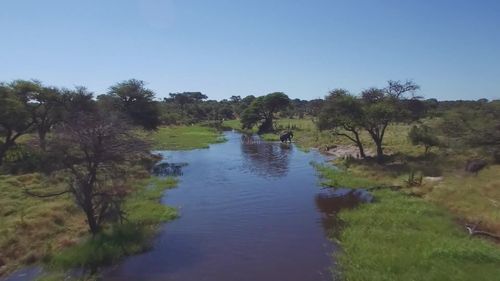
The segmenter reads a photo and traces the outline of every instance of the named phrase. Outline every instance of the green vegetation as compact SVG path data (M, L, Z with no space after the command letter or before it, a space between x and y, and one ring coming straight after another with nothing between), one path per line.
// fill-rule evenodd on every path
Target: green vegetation
M153 177L153 178L138 181L133 185L134 190L124 203L123 211L127 214L126 221L122 224L115 224L106 229L94 237L89 237L79 244L73 247L66 249L59 253L54 254L50 261L50 265L55 268L61 268L65 269L78 267L93 268L103 265L113 263L124 256L134 254L145 250L150 246L151 238L155 233L156 226L160 223L171 220L177 217L177 211L173 208L161 204L160 200L165 190L176 186L177 182L174 178L161 179Z
M372 191L375 198L374 203L364 204L354 209L340 212L339 217L343 224L342 232L332 232L332 238L340 243L342 251L336 258L338 267L333 273L342 280L477 280L480 275L480 280L496 280L500 273L500 250L496 245L479 238L472 238L454 220L452 214L443 208L414 196L409 196L410 190L404 189L403 192L384 190ZM362 186L374 186L382 183L358 176L354 173L334 169L326 166L315 165L325 181L324 184L330 186L358 188Z
M323 178L322 185L332 187L360 188L367 188L376 185L374 181L364 178L357 177L353 176L350 172L341 170L331 167L324 165L317 164L313 163L313 165L319 173L321 178Z
M338 257L340 274L347 280L461 280L492 279L498 276L499 248L488 241L467 236L463 224L470 223L485 231L500 234L500 102L482 99L477 101L450 101L424 100L412 94L420 87L412 82L389 81L385 89L370 88L355 96L342 89L333 90L326 98L308 101L297 99L290 100L286 94L278 92L259 97L232 96L229 100L216 101L199 92L172 93L160 102L141 80L130 79L113 85L107 93L97 96L80 86L72 90L43 85L37 81L17 80L0 85L0 276L20 266L42 261L58 270L81 266L93 268L146 249L158 223L176 218L175 210L159 203L164 190L175 185L175 179L149 179L148 171L157 159L150 155L151 142L156 150L183 150L207 147L211 144L224 141L220 133L222 126L246 133L260 133L263 140L278 141L280 133L291 129L294 133L293 141L302 149L318 148L336 156L338 169L315 165L328 187L379 187L374 192L376 202L339 214L346 226L338 236L345 252ZM483 163L468 170L476 174L464 172L465 163ZM399 192L386 191L383 187L391 187Z
M54 191L59 189L61 182L57 180L52 181L36 173L16 176L12 175L6 175L0 176L0 264L5 265L0 268L0 275L11 271L20 266L36 262L63 248L74 245L88 233L84 216L74 204L69 195L47 198L35 198L27 195L23 192L25 188L35 191Z
M443 180L433 185L429 185L432 190L425 194L424 198L448 209L457 217L465 221L475 223L480 223L480 228L486 229L495 233L500 233L500 176L500 165L494 165L480 172L477 176L460 174L445 174Z
M90 236L84 216L73 202L70 195L65 195L41 199L26 195L24 189L47 192L59 190L62 183L61 179L49 179L39 174L27 174L19 176L0 176L0 261L4 264L1 268L0 276L23 265L27 265L37 262L42 261L56 269L61 269L84 266L91 267L111 263L124 256L139 252L148 248L150 239L155 232L157 223L171 220L177 217L176 209L161 204L160 200L165 190L176 186L177 180L170 178L162 179L154 177L143 179L132 180L130 195L123 203L123 211L127 214L123 225L118 223L110 225L94 237Z
M251 129L255 126L258 126L258 132L261 133L271 132L274 131L274 126L273 121L275 117L274 116L278 111L286 109L290 104L290 100L288 96L281 92L274 92L261 97L257 97L241 114L241 123L243 129Z
M179 126L161 127L155 132L150 135L153 142L153 149L158 150L185 150L201 148L208 148L210 144L223 142L225 141L219 132L212 128L198 125L194 125L192 126Z
M376 202L369 204L365 204L353 210L340 213L340 219L345 222L345 227L338 238L343 252L338 258L342 280L354 280L358 281L367 280L436 280L496 280L500 274L500 250L497 246L478 238L471 238L455 223L450 215L442 209L421 199L407 196L397 192L385 190L374 192Z

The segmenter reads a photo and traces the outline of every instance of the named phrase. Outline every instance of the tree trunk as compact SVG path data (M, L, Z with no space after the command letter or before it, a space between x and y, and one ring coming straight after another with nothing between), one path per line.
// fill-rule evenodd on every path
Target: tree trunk
M259 128L259 133L273 132L273 120L271 116L270 118L266 118L264 122L263 122Z
M0 167L3 163L3 161L10 146L12 146L12 142L10 141L6 141L4 144L0 145Z
M82 199L84 200L83 205L83 209L87 218L88 225L90 230L93 236L99 232L99 225L95 217L94 209L92 204L91 193L87 191L85 191L83 196L86 196Z
M0 148L0 166L2 166L4 157L5 157L6 149L5 150L2 146L2 148Z
M356 144L358 147L360 155L360 157L364 159L365 157L366 159L366 156L364 150L363 145L359 137L359 134L356 132L355 131Z
M425 153L423 154L427 155L429 152L431 147L429 146L425 146Z
M43 130L39 130L38 133L39 139L39 143L41 150L45 152L46 150L46 132Z
M382 142L380 141L375 141L375 142L377 149L377 162L380 163L378 164L383 163L384 159L384 155L383 151Z
M86 215L89 228L92 234L92 235L96 235L99 231L99 225L98 225L94 215L94 213L92 209L88 210L84 210Z

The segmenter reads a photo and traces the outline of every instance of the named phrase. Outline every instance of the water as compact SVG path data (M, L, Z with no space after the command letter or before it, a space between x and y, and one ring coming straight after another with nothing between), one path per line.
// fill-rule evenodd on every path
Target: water
M305 153L289 145L263 142L231 132L226 134L227 142L202 150L171 152L160 152L168 163L188 163L182 170L178 188L168 191L162 202L180 209L181 217L175 221L165 224L155 242L152 251L128 258L122 263L107 271L104 280L173 280L177 281L208 280L218 281L273 280L301 281L316 280L331 280L332 254L335 248L325 235L333 228L332 219L339 208L354 206L359 200L356 194L342 190L345 196L319 187L317 176L310 161L322 162L326 159L317 152Z
M350 208L362 201L371 201L370 195L364 192L341 189L336 190L321 188L315 171L310 162L325 162L325 157L315 151L308 153L300 151L292 145L264 142L229 131L225 136L228 141L206 149L187 151L161 151L165 161L156 167L155 173L180 176L179 187L168 191L162 200L163 203L179 208L181 217L162 226L151 251L126 258L121 263L103 270L103 280L227 281L266 280L308 281L331 280L332 260L336 247L328 238L328 234L337 234L339 223L335 213L344 208ZM15 278L11 280L29 280L26 278Z

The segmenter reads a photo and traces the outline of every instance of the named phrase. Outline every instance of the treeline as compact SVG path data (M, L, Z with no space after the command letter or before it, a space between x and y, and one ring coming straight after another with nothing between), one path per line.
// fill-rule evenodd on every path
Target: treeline
M161 114L160 119L161 124L168 125L172 125L191 124L206 121L219 121L243 118L244 112L253 104L254 109L260 106L254 106L264 98L251 95L243 97L236 95L220 101L213 100L209 100L207 96L199 92L183 92L181 93L170 93L168 98L164 98L162 102L158 102ZM323 100L312 100L310 101L298 99L290 99L285 94L284 106L274 113L279 113L280 116L291 118L302 118L308 115L314 115Z
M82 87L68 89L45 85L39 81L18 80L0 83L0 168L11 172L36 170L41 166L46 167L44 159L36 159L37 151L47 152L47 138L54 129L82 116L91 115L98 111L112 114L130 126L138 126L148 130L154 130L161 125L185 125L203 122L219 125L225 120L240 118L245 121L243 127L251 127L263 120L268 120L259 126L261 132L273 130L272 120L275 115L290 118L302 118L306 116L315 116L324 100L311 100L289 99L284 93L275 93L261 97L250 95L245 97L235 96L220 101L212 100L200 92L192 92L170 93L168 97L161 100L157 99L155 93L146 87L143 81L132 79L111 85L106 93L97 95ZM23 135L37 135L37 142L26 145Z

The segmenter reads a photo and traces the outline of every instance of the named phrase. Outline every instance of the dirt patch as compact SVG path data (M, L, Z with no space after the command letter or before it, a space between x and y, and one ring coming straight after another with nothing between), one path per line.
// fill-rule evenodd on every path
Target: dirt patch
M335 145L331 146L327 146L324 150L327 154L335 156L337 158L347 158L349 157L358 159L360 158L359 151L358 147L357 147L353 145ZM365 149L365 155L368 157L374 157L375 153L369 149Z

